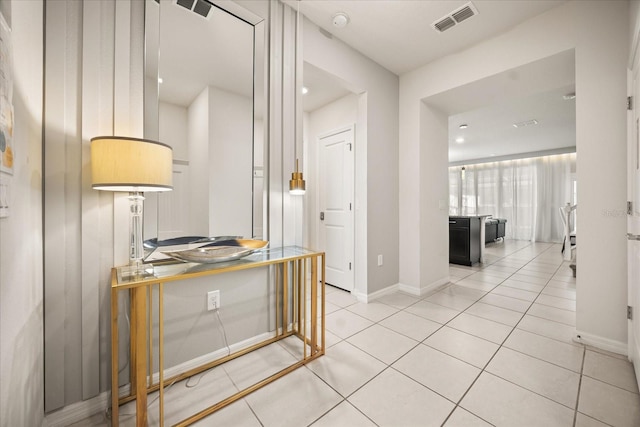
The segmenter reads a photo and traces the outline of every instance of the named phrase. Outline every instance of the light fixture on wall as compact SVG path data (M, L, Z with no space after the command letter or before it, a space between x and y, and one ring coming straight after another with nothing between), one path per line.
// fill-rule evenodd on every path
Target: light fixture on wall
M172 190L172 148L165 144L154 141L136 138L112 136L99 136L91 139L92 189L119 192L129 192L130 210L129 269L125 269L125 276L135 276L144 274L142 236L143 192L149 192L168 191Z

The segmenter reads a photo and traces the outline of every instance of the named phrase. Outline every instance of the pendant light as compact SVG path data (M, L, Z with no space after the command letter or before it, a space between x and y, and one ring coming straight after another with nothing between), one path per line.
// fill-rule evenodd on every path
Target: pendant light
M298 160L296 157L296 165L295 170L292 174L292 177L289 183L290 191L290 195L304 195L306 190L306 183L303 177L302 172L299 172L298 164Z
M304 195L306 190L306 183L303 178L303 174L299 170L299 161L297 155L297 145L298 121L295 119L294 128L294 147L295 169L290 180L289 185L291 195ZM296 112L298 107L297 102L299 94L297 90L298 86L297 66L298 58L299 28L299 18L300 14L299 7L299 1L297 2L296 21L296 40L295 51L296 73L295 84L296 90L295 101L295 106Z

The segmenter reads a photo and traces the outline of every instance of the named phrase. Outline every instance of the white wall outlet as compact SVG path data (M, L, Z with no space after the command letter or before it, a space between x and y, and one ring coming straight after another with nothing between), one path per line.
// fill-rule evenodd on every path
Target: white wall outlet
M378 256L378 260L377 264L378 266L382 266L383 264L383 255L381 254L379 255Z
M213 291L209 291L207 294L207 310L210 311L215 310L220 308L220 292L219 290L215 290Z

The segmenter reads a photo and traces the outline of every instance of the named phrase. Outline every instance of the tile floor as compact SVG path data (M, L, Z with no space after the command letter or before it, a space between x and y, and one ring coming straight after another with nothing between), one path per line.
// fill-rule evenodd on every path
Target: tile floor
M572 342L575 323L575 281L567 264L562 261L559 245L506 241L487 246L487 264L481 267L450 266L451 283L421 298L397 292L368 304L359 303L348 293L330 287L327 293L327 348L326 355L201 421L201 426L448 426L640 426L640 397L632 366L625 357ZM215 398L218 390L251 384L253 373L272 368L273 373L294 356L284 343L268 347L214 369L191 384L176 384L165 396L167 419L177 419ZM77 424L84 426L107 425L101 414ZM134 424L131 416L121 415L121 426ZM150 415L150 425L158 421Z

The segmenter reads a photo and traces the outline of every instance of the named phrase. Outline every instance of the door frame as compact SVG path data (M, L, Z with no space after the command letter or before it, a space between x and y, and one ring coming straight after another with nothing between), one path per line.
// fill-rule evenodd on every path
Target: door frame
M316 150L315 163L316 176L319 178L320 174L320 144L322 139L344 132L352 131L352 150L353 154L351 158L352 165L351 166L352 174L351 178L352 190L352 200L353 206L350 217L350 225L351 231L350 235L351 243L351 251L352 267L351 271L352 285L350 292L353 294L356 289L355 281L357 265L356 259L355 230L356 194L355 176L356 158L357 149L356 144L356 123L352 123L329 131L319 133L315 139ZM321 222L319 218L320 206L320 191L316 191L315 198L315 204L317 211L312 214L315 235L316 237L315 241L319 243L320 235Z
M640 111L636 105L640 99L640 45L639 41L640 31L636 31L631 48L627 84L627 94L632 97L632 105L627 114L627 152L628 156L627 163L627 200L633 202L632 210L627 213L627 233L640 234L640 180L638 176L640 172ZM627 321L628 328L627 337L627 357L633 364L637 383L640 387L640 273L634 259L634 254L638 254L640 242L629 240L627 244L627 305L633 309L632 318Z

